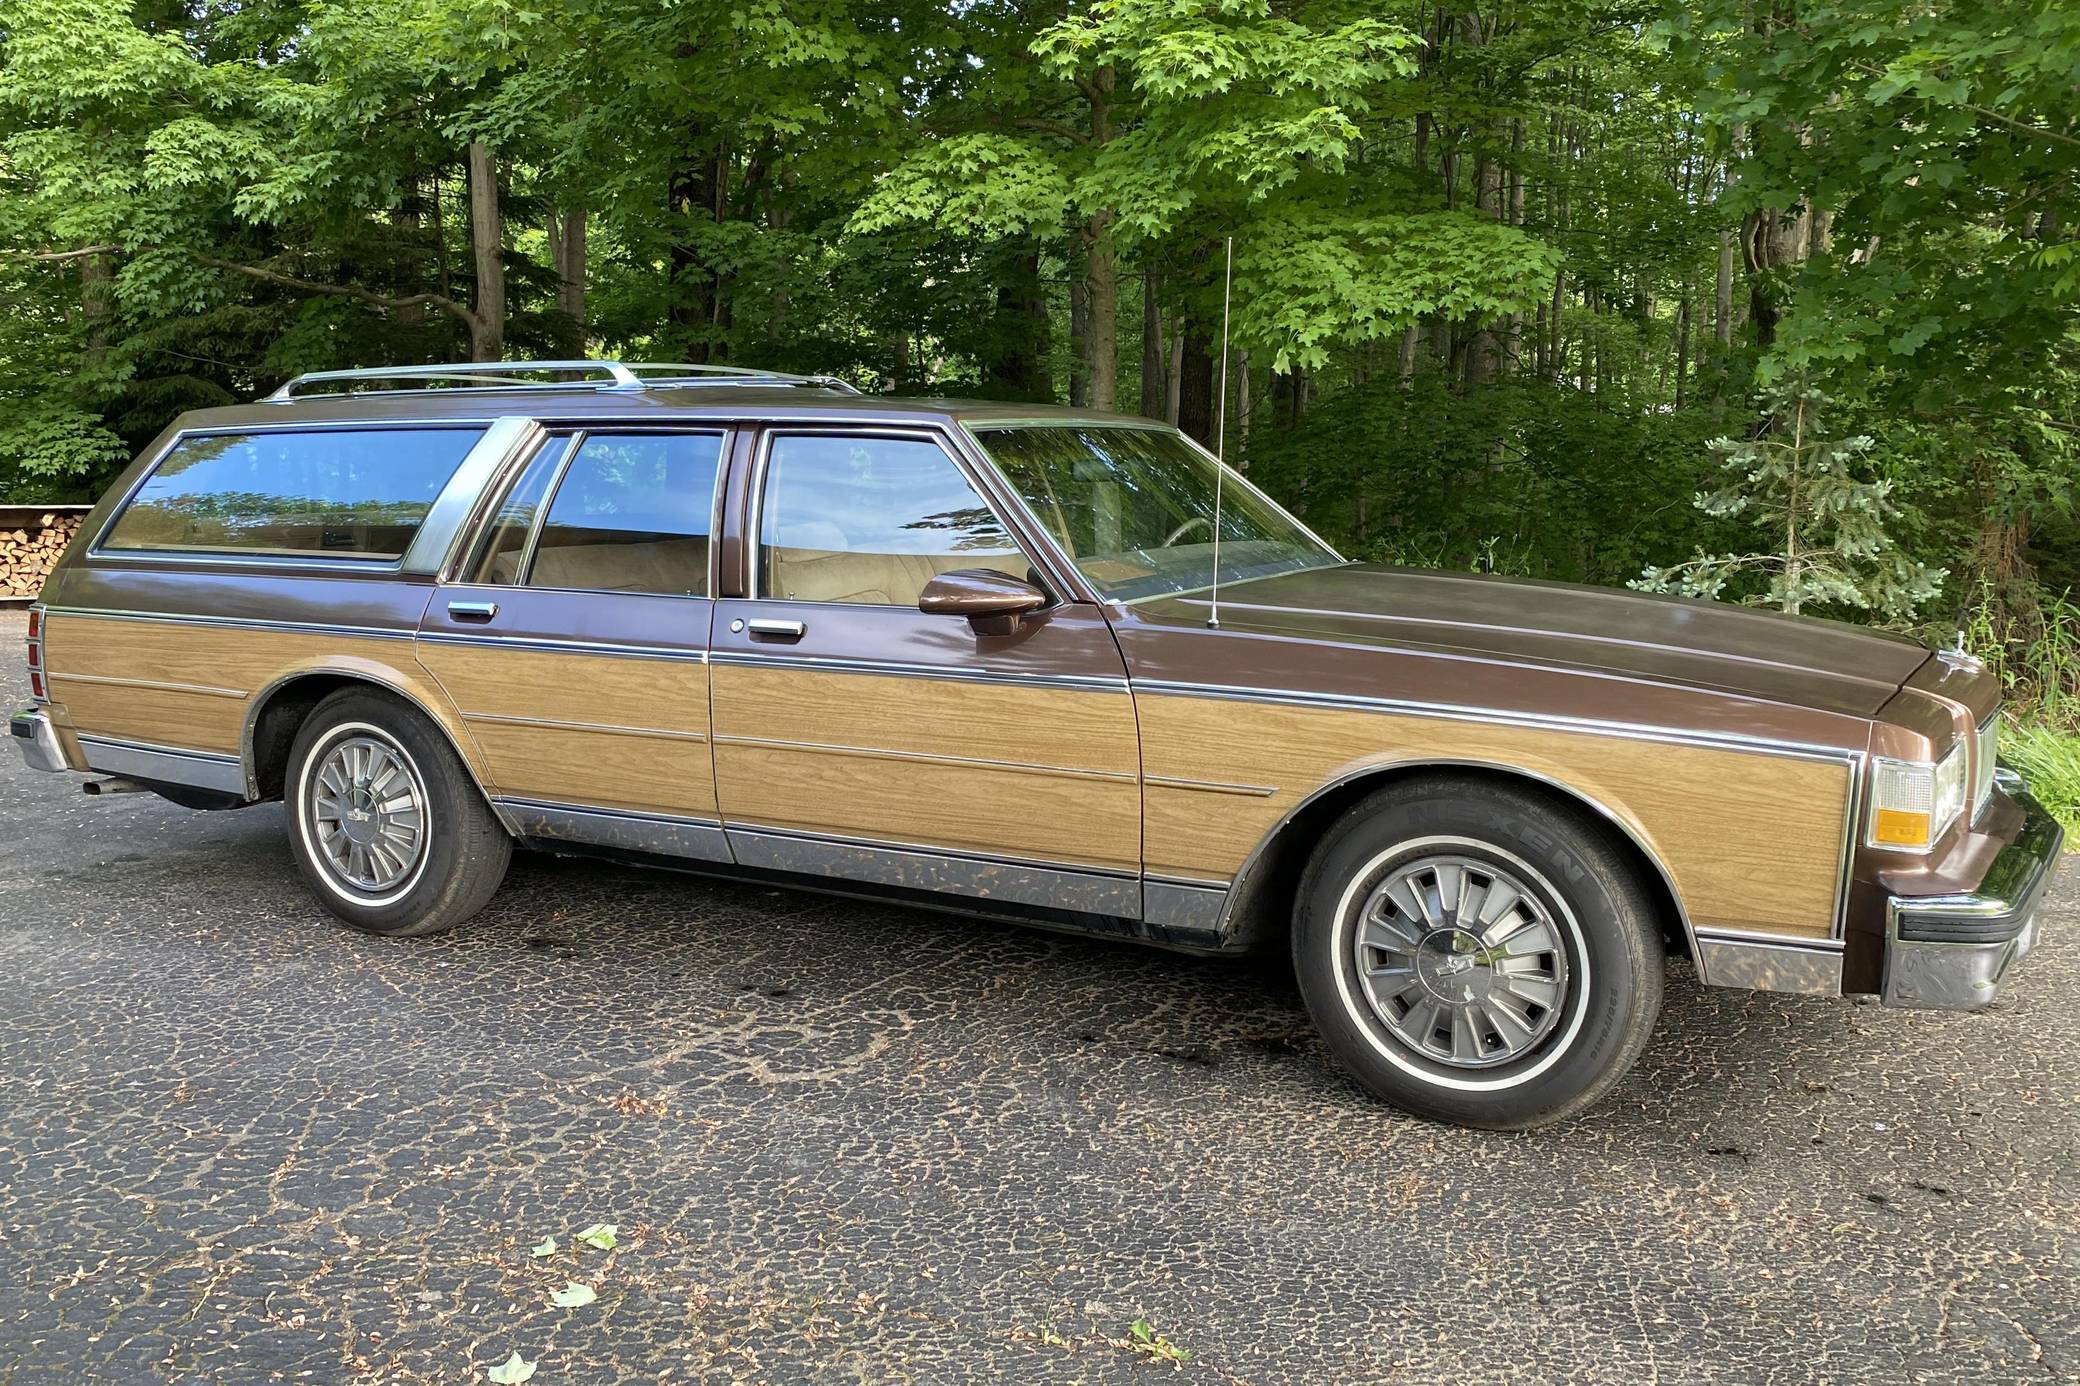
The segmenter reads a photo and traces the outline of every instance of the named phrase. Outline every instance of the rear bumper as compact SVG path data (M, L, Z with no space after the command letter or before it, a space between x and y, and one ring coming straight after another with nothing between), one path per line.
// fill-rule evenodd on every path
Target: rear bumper
M2002 788L2025 812L2023 828L1993 861L1976 891L1938 896L1895 896L1888 900L1881 1000L1887 1005L1969 1011L1990 1004L2036 942L2041 925L2045 892L2058 868L2064 838L2060 826L2016 778L2003 771Z
M39 709L30 709L15 713L10 718L10 731L27 766L34 771L62 772L71 770L56 731L46 713Z

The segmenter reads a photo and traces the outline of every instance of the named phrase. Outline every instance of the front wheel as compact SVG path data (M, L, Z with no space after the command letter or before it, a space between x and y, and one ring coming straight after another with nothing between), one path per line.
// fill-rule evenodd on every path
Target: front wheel
M1631 867L1592 820L1568 807L1489 781L1428 775L1390 786L1357 805L1332 827L1303 877L1293 938L1297 978L1316 1025L1336 1055L1377 1095L1421 1116L1492 1129L1522 1129L1565 1119L1598 1102L1634 1063L1650 1037L1662 997L1664 960L1659 931Z
M350 689L325 698L306 718L291 747L285 793L291 849L309 886L328 909L358 930L390 936L421 936L451 928L481 911L498 888L510 859L511 841L442 734L409 704L375 689Z

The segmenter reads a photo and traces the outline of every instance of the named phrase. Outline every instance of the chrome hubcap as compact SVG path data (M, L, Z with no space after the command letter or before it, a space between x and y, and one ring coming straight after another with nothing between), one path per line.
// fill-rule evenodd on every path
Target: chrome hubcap
M312 834L321 861L340 881L365 894L385 893L412 874L424 854L426 793L416 770L400 747L370 734L355 734L334 744L310 774L307 798Z
M1492 863L1471 856L1423 856L1394 868L1366 897L1354 937L1357 973L1373 1012L1395 1039L1432 1062L1463 1068L1486 1068L1523 1056L1556 1027L1564 1007L1570 974L1562 935L1544 904L1516 876Z

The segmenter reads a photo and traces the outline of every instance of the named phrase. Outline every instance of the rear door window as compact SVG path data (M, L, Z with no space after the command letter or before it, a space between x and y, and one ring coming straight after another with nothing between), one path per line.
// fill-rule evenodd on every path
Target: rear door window
M318 429L185 436L165 455L119 513L99 547L108 552L193 552L282 557L330 557L394 561L402 558L438 496L482 433L476 428Z
M710 540L723 435L716 433L588 433L553 444L523 473L496 514L471 575L473 582L577 590L688 596L706 595Z

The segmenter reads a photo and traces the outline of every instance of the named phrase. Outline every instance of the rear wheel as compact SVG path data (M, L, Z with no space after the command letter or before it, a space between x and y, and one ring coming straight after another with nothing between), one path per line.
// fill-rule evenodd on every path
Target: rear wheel
M404 701L374 689L350 689L326 697L306 718L291 747L286 784L289 837L299 868L321 903L354 928L391 937L440 933L473 916L487 904L503 879L512 844L443 735Z
M1431 775L1394 785L1358 804L1331 828L1303 878L1293 939L1298 979L1315 1023L1339 1058L1375 1093L1421 1116L1496 1129L1529 1128L1570 1117L1599 1101L1634 1063L1650 1037L1661 1001L1664 961L1658 928L1631 868L1593 821L1577 811L1497 783Z

